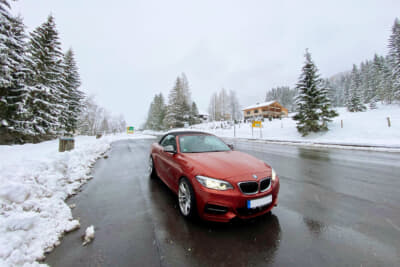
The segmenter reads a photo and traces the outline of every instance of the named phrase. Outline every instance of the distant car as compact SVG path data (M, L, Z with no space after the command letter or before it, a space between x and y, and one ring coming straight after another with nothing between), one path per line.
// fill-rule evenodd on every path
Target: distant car
M158 143L152 144L149 160L149 172L151 177L159 177L178 197L179 208L182 216L192 218L198 216L203 219L213 221L226 222L236 217L245 219L255 217L267 213L278 203L279 179L274 170L266 163L248 154L233 150L233 146L229 146L216 136L208 133L189 131L178 131L165 134Z

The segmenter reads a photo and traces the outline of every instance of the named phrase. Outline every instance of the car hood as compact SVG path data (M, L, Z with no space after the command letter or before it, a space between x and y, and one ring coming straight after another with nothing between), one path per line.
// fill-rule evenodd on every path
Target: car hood
M220 178L230 180L247 180L251 179L254 181L253 174L257 175L259 179L271 174L271 169L262 161L248 154L237 151L228 151L224 152L191 153L185 153L183 154L190 166L194 168L195 172L198 172L197 175L202 175L216 178Z

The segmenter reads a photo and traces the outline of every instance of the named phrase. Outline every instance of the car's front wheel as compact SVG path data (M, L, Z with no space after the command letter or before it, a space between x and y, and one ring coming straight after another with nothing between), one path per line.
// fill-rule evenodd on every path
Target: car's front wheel
M180 211L183 216L187 218L192 218L196 217L197 213L196 208L196 203L195 196L193 188L187 178L181 178L179 184L178 199Z

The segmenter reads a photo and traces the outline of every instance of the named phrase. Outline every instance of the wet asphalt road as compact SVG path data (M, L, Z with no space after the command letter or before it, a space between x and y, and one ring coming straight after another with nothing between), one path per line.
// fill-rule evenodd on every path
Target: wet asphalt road
M81 229L65 236L60 246L48 255L45 263L55 266L400 266L400 154L331 149L315 149L241 141L233 142L236 149L254 155L272 165L282 181L278 207L271 214L247 221L236 221L226 224L207 223L202 221L190 222L180 216L175 197L161 181L148 179L146 171L149 148L153 140L127 140L114 143L106 159L99 160L93 169L94 179L84 186L82 192L68 201L77 205L73 212L74 217L80 217ZM82 247L80 238L86 227L92 224L96 227L95 241L86 247Z

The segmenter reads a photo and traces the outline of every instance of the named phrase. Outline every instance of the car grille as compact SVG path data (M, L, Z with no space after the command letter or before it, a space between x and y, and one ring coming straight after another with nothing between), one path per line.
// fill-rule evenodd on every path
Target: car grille
M269 189L271 185L271 178L266 178L262 180L261 179L260 186L260 192L263 192Z
M242 193L247 194L254 194L258 192L258 182L254 181L250 181L248 182L242 182L238 183L239 187L242 192Z
M255 194L259 192L264 192L268 190L270 188L271 184L271 179L272 178L268 177L261 180L260 183L256 181L249 181L237 183L242 193L247 194Z

